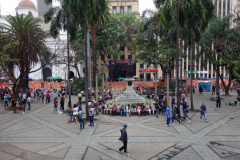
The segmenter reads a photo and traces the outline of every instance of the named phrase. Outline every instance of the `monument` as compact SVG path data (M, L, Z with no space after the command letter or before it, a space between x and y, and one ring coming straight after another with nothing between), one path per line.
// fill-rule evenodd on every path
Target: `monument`
M121 103L145 103L145 99L139 95L138 95L134 89L134 83L135 79L131 77L133 76L131 75L132 71L132 67L130 66L126 76L128 77L124 80L126 83L126 89L124 93L119 95L119 96L115 98L115 102L118 103L118 102Z

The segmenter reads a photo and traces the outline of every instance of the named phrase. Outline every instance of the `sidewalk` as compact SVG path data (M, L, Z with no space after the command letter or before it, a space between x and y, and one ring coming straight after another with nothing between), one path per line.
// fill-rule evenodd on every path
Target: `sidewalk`
M38 159L51 160L59 159L72 160L80 159L89 160L108 160L117 159L117 160L130 159L143 160L150 159L154 160L161 159L181 160L192 159L196 160L201 159L208 160L233 159L231 158L239 159L240 149L240 106L235 107L224 104L236 99L236 93L233 92L234 97L224 97L222 104L222 108L215 111L215 101L210 101L211 93L205 92L200 97L197 92L194 96L194 108L199 109L202 102L206 103L208 114L207 112L208 124L200 120L200 113L190 113L191 117L191 123L187 124L183 121L180 125L176 122L169 127L165 126L166 122L164 117L146 116L140 117L136 116L128 117L124 117L103 115L95 116L95 123L94 127L89 127L89 121L86 125L86 129L80 130L79 123L71 124L66 123L70 116L64 114L60 115L56 112L53 112L52 102L49 104L43 104L40 102L32 102L32 111L21 114L13 114L12 111L4 111L1 104L0 111L0 151L1 159L7 160L10 159L15 160L19 159L32 160ZM129 137L128 148L129 154L118 153L118 149L123 145L118 139L120 135L119 130L122 128L123 124L127 124ZM77 103L77 97L72 95L72 102ZM189 94L186 100L190 103ZM68 99L66 99L65 106L66 107Z

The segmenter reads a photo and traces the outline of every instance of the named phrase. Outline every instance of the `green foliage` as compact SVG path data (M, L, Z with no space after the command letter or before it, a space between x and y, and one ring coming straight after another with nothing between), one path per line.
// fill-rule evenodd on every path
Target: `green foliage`
M82 91L85 87L85 81L84 80L80 78L76 78L73 85L77 86L76 87L81 89Z
M16 61L17 63L18 59L14 59L10 58L10 57L7 52L13 49L19 45L19 42L17 41L12 43L6 44L6 45L2 47L2 52L0 49L0 62L14 62Z

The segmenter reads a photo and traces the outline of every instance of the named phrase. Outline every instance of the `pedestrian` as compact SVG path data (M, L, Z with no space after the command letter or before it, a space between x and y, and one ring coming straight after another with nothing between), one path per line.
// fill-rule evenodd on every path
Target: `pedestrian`
M206 107L204 103L203 102L201 108L200 106L201 111L200 120L202 120L202 117L204 114L205 122L208 122L207 119L206 115L207 111Z
M78 119L78 107L75 103L74 105L73 112L73 123L71 124L74 124L75 120L77 123Z
M217 93L215 100L216 98L216 109L215 109L217 112L217 108L221 108L221 97L219 92L218 95Z
M116 84L114 84L114 91L116 91Z
M10 107L8 105L8 101L7 94L5 94L4 97L4 106L6 107Z
M64 104L65 100L64 96L62 96L60 102L62 111L63 109L64 111Z
M199 88L199 96L201 94L202 96L202 92L203 90L201 85Z
M215 85L213 85L212 88L212 95L215 95Z
M183 115L185 119L186 123L190 123L191 122L188 118L188 116L187 111L188 113L187 106L188 108L187 104L187 100L185 100L183 104L182 102L183 108L182 106Z
M33 90L34 98L36 98L36 89L34 88Z
M194 95L195 93L195 88L196 87L192 86L193 92Z
M46 97L46 104L49 103L50 103L50 94L51 93L47 92Z
M84 113L86 112L82 111L82 107L81 107L79 112L78 113L78 117L80 125L80 129L85 129L84 125L84 121L83 114L86 114Z
M170 127L169 122L170 124L170 105L168 105L166 109L166 116L167 120L166 125L168 127Z
M185 100L185 96L184 92L181 93L182 102L183 104Z
M78 98L78 100L81 104L82 96L82 95L79 91Z
M124 128L120 130L121 134L120 140L122 141L123 145L120 149L119 147L119 151L120 153L123 149L125 153L129 153L127 150L127 143L129 139L129 138L128 134L126 130L127 130L127 125L126 124L123 126Z
M26 101L25 95L22 100L23 110L22 108L23 112L24 113L25 113Z
M172 113L173 111L173 105L175 105L175 99L173 95L172 96L171 102L172 108Z
M31 108L31 98L32 97L28 96L27 101L29 109L28 110L32 109Z
M42 99L42 103L44 103L44 94L43 90L41 95Z
M238 97L240 97L240 88L237 88Z
M54 106L53 113L55 109L56 112L57 111L58 105L58 99L56 97L54 100L54 104L53 108Z
M232 92L232 83L230 86L230 92Z
M40 92L38 88L36 92L37 96L37 100L40 100Z
M173 107L172 112L172 122L173 124L174 120L177 120L179 123L180 125L180 120L176 118L176 114L179 114L179 110L178 109L175 105L174 103L173 105L172 109Z
M89 104L88 108L89 114L90 125L88 125L94 127L93 116L94 112L94 108L92 108Z

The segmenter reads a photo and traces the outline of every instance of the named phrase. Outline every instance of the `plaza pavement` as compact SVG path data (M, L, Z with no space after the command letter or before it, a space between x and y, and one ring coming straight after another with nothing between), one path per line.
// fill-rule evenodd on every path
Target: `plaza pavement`
M31 111L26 111L26 113L14 114L10 111L4 110L2 106L0 108L0 160L56 160L60 159L71 160L110 160L115 159L122 160L126 159L145 160L149 159L154 160L162 160L166 159L179 160L218 160L222 159L227 160L240 160L240 106L235 107L227 105L224 103L236 100L236 92L230 93L235 96L225 97L222 102L222 108L215 111L215 102L209 100L212 94L203 92L203 96L199 96L197 92L194 96L194 105L197 110L203 101L207 105L207 112L208 123L199 120L199 112L196 113L190 112L191 124L174 122L170 127L166 127L164 117L146 116L141 117L135 116L127 117L111 116L105 115L95 116L95 123L94 127L90 127L88 122L83 130L79 130L79 124L67 124L69 117L65 114L61 115L52 112L53 108L52 103L48 104L43 104L39 102L33 101ZM118 148L123 145L118 139L120 135L119 130L122 128L123 124L127 124L129 137L128 148L129 154L118 153ZM77 97L73 95L73 102L77 102ZM189 94L186 99L190 104Z

